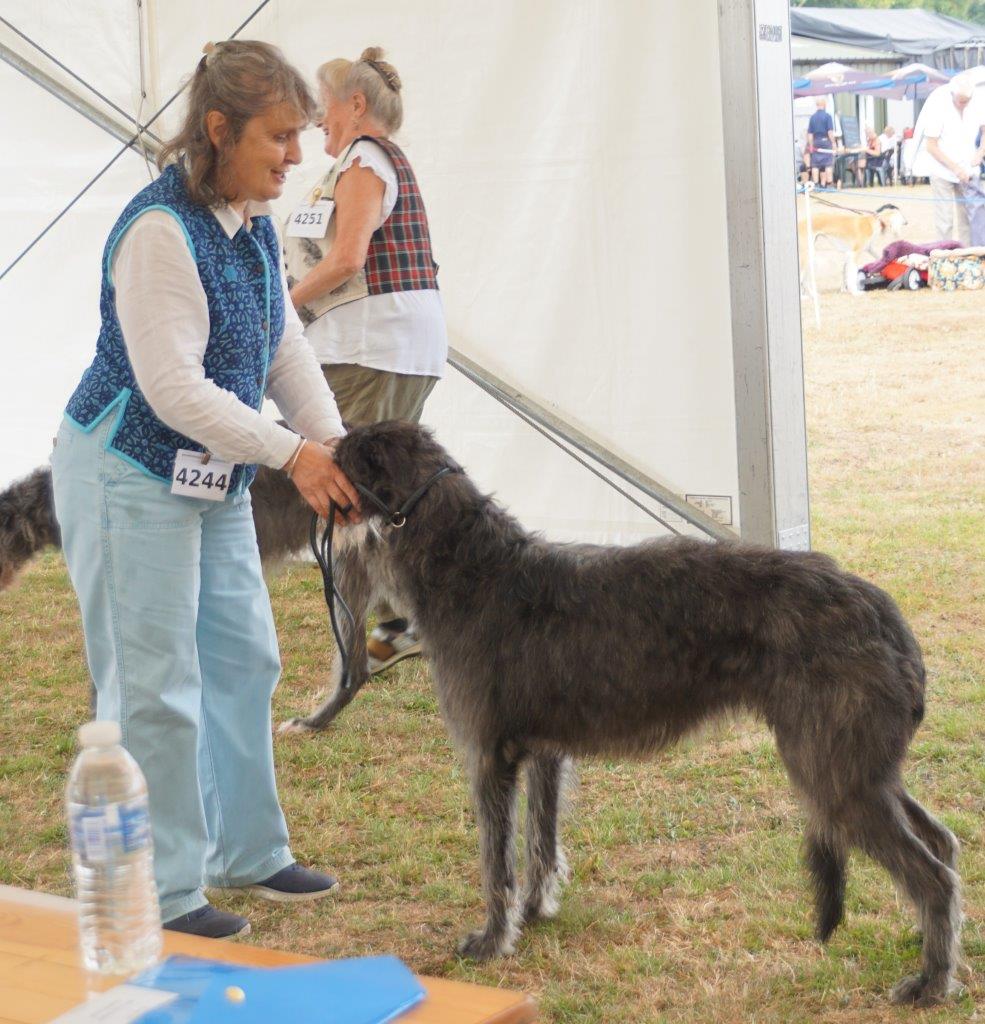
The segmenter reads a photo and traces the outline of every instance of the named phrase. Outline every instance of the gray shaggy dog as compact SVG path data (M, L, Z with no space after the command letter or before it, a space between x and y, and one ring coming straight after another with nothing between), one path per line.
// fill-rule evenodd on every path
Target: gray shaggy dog
M918 645L893 600L876 586L839 569L829 557L683 539L653 541L629 548L554 544L527 532L489 497L481 494L426 430L403 422L354 429L338 444L337 459L348 476L394 510L445 465L456 472L435 481L399 529L364 497L362 526L337 530L337 582L357 621L349 635L353 693L367 678L364 619L378 590L411 613L422 641L445 722L468 762L480 835L487 913L484 926L463 938L459 951L479 960L512 952L522 925L554 914L566 867L558 835L559 802L568 759L587 755L650 756L713 716L736 709L750 712L770 725L787 772L807 814L806 861L815 889L818 937L825 941L842 920L847 856L856 847L883 865L916 906L923 937L922 971L896 985L894 1000L924 1006L944 1000L953 987L961 919L956 839L905 790L900 771L910 741L924 714L925 673ZM520 891L514 855L520 771L525 771L528 795L526 879ZM339 699L334 695L311 717L285 723L284 732L317 730Z

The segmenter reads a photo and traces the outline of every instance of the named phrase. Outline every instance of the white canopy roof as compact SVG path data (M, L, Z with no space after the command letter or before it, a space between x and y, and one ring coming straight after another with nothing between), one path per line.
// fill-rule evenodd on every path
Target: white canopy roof
M670 489L739 522L722 113L715 5L628 0L614 6L567 0L504 0L500 3L382 0L370 6L280 1L265 5L241 35L274 42L307 74L332 56L356 57L366 45L382 44L403 77L407 119L398 139L414 165L427 204L452 344ZM150 179L143 159L128 151L0 284L7 391L0 484L46 459L64 402L93 354L98 325L99 256L108 230L129 197ZM36 5L0 0L0 13L127 113L143 121L169 98L200 58L203 42L227 37L255 6L242 0L204 4L187 0L54 0ZM632 541L662 528L452 370L429 401L424 416L455 455L525 521L558 537ZM120 148L118 142L2 63L0 129L9 143L0 152L0 198L5 228L0 244L0 271ZM314 129L279 209L282 215L327 165ZM120 116L0 24L0 41L120 120ZM175 127L178 103L152 129L163 136ZM645 40L678 39L652 60ZM668 101L668 82L686 84L686 102Z

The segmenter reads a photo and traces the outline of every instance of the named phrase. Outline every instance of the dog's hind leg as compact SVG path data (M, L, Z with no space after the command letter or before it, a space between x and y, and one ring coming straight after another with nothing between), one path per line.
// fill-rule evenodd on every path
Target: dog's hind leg
M525 888L522 903L522 919L524 923L554 916L557 912L560 886L568 878L568 866L559 838L559 819L565 774L571 770L569 760L559 755L543 755L532 758L527 765L526 868Z
M927 846L937 859L956 872L960 846L957 839L951 831L934 817L902 788L898 795L912 830ZM964 959L958 943L956 954L958 973L967 977L971 975L971 968ZM921 921L921 932L924 927Z
M501 751L474 753L470 763L475 809L480 832L482 874L487 903L487 919L484 927L467 935L458 946L459 953L466 957L483 960L513 952L519 932L516 899L516 813L519 761Z
M957 862L959 851L959 844L954 834L930 814L911 796L903 790L898 794L912 830L928 847L937 859L941 861L953 870L957 870Z
M957 962L961 919L959 879L954 870L935 856L910 828L908 815L896 793L885 790L857 808L854 841L868 854L884 866L916 906L923 929L923 960L920 974L903 979L892 992L894 1002L925 1006L941 1003L950 993Z
M805 858L814 888L816 911L816 935L820 942L826 942L842 920L844 909L847 851L830 830L812 822L805 838Z

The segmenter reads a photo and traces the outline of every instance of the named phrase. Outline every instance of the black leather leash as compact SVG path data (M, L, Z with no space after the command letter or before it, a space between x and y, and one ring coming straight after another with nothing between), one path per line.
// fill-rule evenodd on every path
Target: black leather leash
M355 622L353 614L335 584L332 551L336 513L343 510L332 500L325 526L319 537L318 531L319 515L313 512L309 532L309 544L322 574L324 594L329 613L333 633L341 658L340 689L349 690L351 680L349 670L350 652L344 644L336 613L336 601L340 605L347 619L353 636L355 632ZM434 474L420 487L396 510L391 509L374 493L362 485L353 483L358 492L386 516L389 525L398 529L404 526L410 513L432 485L444 476L457 471L452 467L446 466Z
M309 544L322 574L325 600L328 607L331 625L341 659L341 670L340 685L343 690L348 690L350 685L349 672L349 653L343 641L336 614L336 599L341 606L349 622L351 631L355 633L355 622L353 614L335 584L333 567L332 550L336 513L340 508L331 500L325 527L319 539L318 532L319 515L313 512L309 530Z

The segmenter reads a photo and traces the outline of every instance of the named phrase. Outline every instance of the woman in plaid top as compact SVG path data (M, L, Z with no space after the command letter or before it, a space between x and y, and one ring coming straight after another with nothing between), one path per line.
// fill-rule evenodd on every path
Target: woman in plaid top
M291 215L284 233L290 294L346 423L357 425L392 419L419 421L425 400L444 371L447 354L447 333L425 210L414 174L402 150L389 139L403 120L400 77L379 48L367 48L357 62L337 58L318 69L326 152L336 160L327 174L305 198L304 206ZM420 646L407 621L385 605L376 610L379 623L369 640L370 671L379 672L400 660L420 653Z

